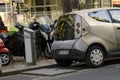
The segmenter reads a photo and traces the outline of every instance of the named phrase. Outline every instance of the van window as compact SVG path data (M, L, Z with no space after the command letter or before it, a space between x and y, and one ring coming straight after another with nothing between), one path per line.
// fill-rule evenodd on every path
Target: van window
M55 36L56 39L59 40L69 40L74 39L74 29L75 25L74 27L75 19L75 15L71 14L67 15L65 15L61 16L58 20L58 23L57 23L55 31L56 31Z
M102 10L103 11L97 11L89 13L89 16L98 21L103 22L111 22L107 12Z
M111 10L109 11L112 18L113 23L120 23L120 10Z

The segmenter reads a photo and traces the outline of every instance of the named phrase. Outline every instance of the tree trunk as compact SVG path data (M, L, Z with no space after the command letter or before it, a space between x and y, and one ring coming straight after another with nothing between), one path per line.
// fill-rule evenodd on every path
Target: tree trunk
M79 0L62 0L63 6L63 13L71 12L71 11L79 9Z
M63 6L63 13L71 12L72 10L70 4L70 0L62 0Z

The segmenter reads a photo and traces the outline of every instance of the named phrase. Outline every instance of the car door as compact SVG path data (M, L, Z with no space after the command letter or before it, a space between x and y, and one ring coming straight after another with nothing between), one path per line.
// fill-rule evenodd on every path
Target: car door
M120 48L120 9L116 9L114 10L109 10L109 14L110 13L113 24L116 34L116 38L118 43L118 47Z
M115 31L113 26L112 21L108 12L109 11L103 10L97 10L99 11L90 12L89 15L91 17L97 21L91 21L93 20L89 21L89 25L90 23L92 27L90 29L93 31L91 32L95 34L94 35L98 37L98 41L99 39L99 38L103 40L99 42L103 43L101 44L105 44L104 45L108 51L113 51L118 49L118 47L116 39ZM89 40L93 40L96 39L97 41L97 38L92 38Z

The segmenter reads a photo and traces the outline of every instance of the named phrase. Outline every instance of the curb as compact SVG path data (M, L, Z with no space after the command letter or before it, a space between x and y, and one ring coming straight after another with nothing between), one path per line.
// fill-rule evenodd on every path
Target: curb
M6 71L2 71L1 75L0 76L4 76L13 75L20 73L24 71L34 70L37 69L49 68L56 67L58 65L56 64L48 64L50 65L46 65L40 66L41 65L33 66L27 66L24 68L17 69Z

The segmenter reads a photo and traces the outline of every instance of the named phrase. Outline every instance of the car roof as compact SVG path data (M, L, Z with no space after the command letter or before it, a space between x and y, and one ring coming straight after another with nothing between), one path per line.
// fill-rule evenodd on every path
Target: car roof
M73 14L84 15L89 13L90 12L103 10L109 10L116 9L120 9L119 7L108 7L104 8L99 8L87 9L77 11L73 11L66 14Z

